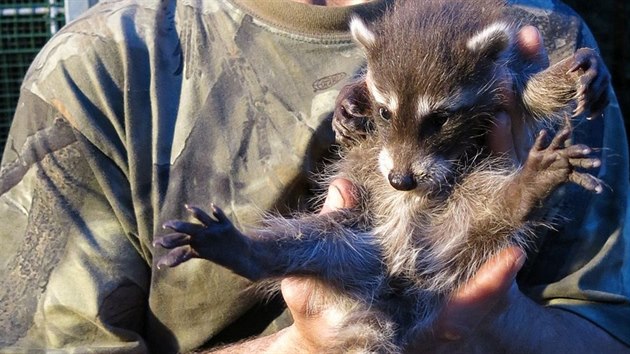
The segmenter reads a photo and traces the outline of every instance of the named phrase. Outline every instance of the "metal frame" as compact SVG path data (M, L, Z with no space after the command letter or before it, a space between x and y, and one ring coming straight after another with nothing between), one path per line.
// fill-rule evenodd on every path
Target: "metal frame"
M96 4L99 0L65 0L65 11L66 21L69 22L75 19L84 12L90 7Z
M32 0L6 1L0 0L0 155L3 149L19 95L19 89L23 76L34 57L47 40L58 31L65 22L64 0ZM73 2L76 0L66 0L66 2Z
M50 21L50 31L51 35L55 33L59 30L56 19L59 14L64 12L64 0L48 0L48 5L44 7L41 3L39 6L25 6L21 4L17 4L13 7L9 7L6 5L0 7L0 16L4 17L21 16L44 15L49 13ZM66 3L71 3L76 0L67 0ZM95 2L98 0L91 0ZM80 2L84 0L79 0Z

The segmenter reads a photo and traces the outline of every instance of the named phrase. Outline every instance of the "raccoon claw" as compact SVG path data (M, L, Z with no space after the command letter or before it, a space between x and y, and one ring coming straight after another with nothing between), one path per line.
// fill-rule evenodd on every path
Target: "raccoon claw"
M598 194L602 193L603 187L602 181L595 177L587 173L583 173L573 172L569 177L570 181L579 185L588 190Z
M592 119L600 115L608 103L608 88L610 81L610 76L603 62L599 56L594 50L587 48L579 48L573 56L574 62L568 72L577 74L577 89L576 96L578 104L572 115L576 116L588 112L587 119Z
M159 246L164 248L171 249L189 244L191 236L187 234L175 233L173 234L169 234L156 239L153 242L153 247Z
M209 215L199 208L195 206L185 205L185 207L190 214L196 219L202 223L206 227L216 223L220 219L216 215L221 216L222 221L223 220L227 219L221 209L217 207L211 202L211 209L216 219L211 218Z
M212 215L208 214L199 208L192 206L186 206L187 211L198 221L193 223L179 220L171 220L164 223L163 228L172 230L174 232L155 239L152 243L154 247L161 247L170 250L167 254L158 259L157 264L158 269L164 266L174 267L193 258L201 258L219 262L233 251L237 252L243 245L244 237L233 225L220 208L211 204Z
M605 94L600 97L598 101L597 101L592 105L590 109L590 113L587 117L588 120L591 120L601 115L603 115L603 113L605 109L608 105L609 103L609 99L607 91Z
M565 147L567 141L571 135L571 129L567 127L563 129L552 139L550 143L546 144L548 134L544 129L540 132L530 152L523 169L523 173L526 183L536 187L538 192L533 192L539 200L544 198L548 193L562 183L571 181L590 191L600 194L603 188L600 180L590 174L576 171L576 167L589 169L601 166L601 160L589 156L592 152L591 148L582 144L576 144Z
M371 129L371 108L366 85L364 80L359 82L350 84L345 86L338 95L332 122L333 131L335 132L336 141L341 144L346 146L358 141L366 137Z
M366 129L363 127L367 125L364 119L366 118L359 116L352 116L345 107L340 107L340 113L335 112L332 124L337 143L347 146L367 136Z
M162 269L165 267L174 267L178 266L178 265L198 256L194 251L188 244L184 246L178 247L169 252L164 256L159 259L157 263L157 268Z

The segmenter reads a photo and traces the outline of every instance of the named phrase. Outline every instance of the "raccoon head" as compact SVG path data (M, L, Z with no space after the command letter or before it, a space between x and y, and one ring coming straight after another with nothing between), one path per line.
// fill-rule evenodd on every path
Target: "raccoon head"
M450 37L439 38L435 44L429 40L418 41L412 36L406 39L397 32L384 27L373 31L360 18L354 18L350 26L354 39L365 51L368 61L366 80L372 103L376 132L381 138L382 148L379 158L379 168L392 187L402 191L418 190L436 192L447 189L463 170L459 168L483 149L484 137L493 116L502 100L498 88L502 84L497 78L512 45L512 27L504 23L498 22L484 28L460 43L449 43ZM445 48L446 44L451 44L453 48Z

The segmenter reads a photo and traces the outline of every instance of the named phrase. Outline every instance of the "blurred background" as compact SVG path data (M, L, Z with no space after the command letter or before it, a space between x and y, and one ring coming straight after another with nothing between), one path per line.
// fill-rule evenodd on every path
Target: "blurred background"
M611 73L613 83L626 123L627 131L630 126L630 0L601 0L597 1L587 0L562 0L581 15L590 28L598 42L603 57Z
M1 155L19 94L19 88L23 77L29 65L39 50L53 34L57 32L66 22L71 20L97 2L97 0L0 0L0 155ZM602 55L611 73L615 89L628 127L630 120L630 0L564 0L567 4L575 9L584 19L591 29L599 43Z

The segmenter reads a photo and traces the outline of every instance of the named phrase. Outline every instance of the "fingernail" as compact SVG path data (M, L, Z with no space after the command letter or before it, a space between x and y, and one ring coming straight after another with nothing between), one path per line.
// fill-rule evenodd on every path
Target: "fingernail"
M519 251L520 254L516 259L514 263L514 270L518 272L523 266L526 260L526 255L523 251Z
M168 221L162 224L162 226L163 229L173 229L173 227L174 227L172 222L170 221Z
M336 209L343 208L345 204L345 201L341 192L338 187L334 185L330 185L326 199L324 203L325 206L332 209Z

